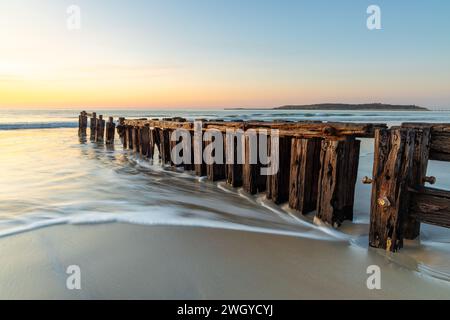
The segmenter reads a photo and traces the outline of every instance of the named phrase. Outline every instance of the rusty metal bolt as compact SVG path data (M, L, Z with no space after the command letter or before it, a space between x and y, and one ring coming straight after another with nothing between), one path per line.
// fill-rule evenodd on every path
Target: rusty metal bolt
M434 185L436 182L436 177L432 176L428 176L424 178L424 182L426 182L432 185Z
M385 196L378 198L377 202L379 206L384 207L382 208L386 208L390 206L391 206L391 204L389 200L386 196Z
M367 176L366 176L362 179L362 183L365 184L372 184L373 180L374 179L372 179Z

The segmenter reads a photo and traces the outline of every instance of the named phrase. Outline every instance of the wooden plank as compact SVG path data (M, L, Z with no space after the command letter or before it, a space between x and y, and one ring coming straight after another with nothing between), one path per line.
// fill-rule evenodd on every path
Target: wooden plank
M170 130L168 129L161 129L160 131L159 129L160 137L160 152L161 160L163 164L169 164L171 163L170 148Z
M319 175L319 184L317 208L317 217L321 220L335 227L340 226L343 220L353 220L353 212L355 188L359 161L360 141L353 138L348 138L344 140L326 140L322 141L322 148L320 157L321 161L321 167Z
M218 154L216 149L215 148L211 154L210 154L205 155L211 159L207 162L206 167L206 171L208 179L208 180L213 181L217 181L225 179L225 152L224 143L222 143L222 157L218 159ZM211 144L214 140L210 141L206 141L205 146L207 146ZM212 161L212 159L217 159L211 164L207 164ZM226 140L223 136L222 141Z
M433 130L432 133L431 139L429 159L432 160L446 161L450 161L450 132L437 132Z
M84 136L86 135L87 125L87 113L84 111L82 111L79 116L79 131L78 129L79 136Z
M179 149L179 156L184 161L176 165L178 167L182 167L186 170L193 170L194 166L193 165L194 161L193 160L194 155L193 154L193 145L192 147L193 139L193 134L189 131L185 132L189 134L188 138L185 140L184 133L177 137L173 136L176 129L170 129L170 133L171 141L170 143L171 147L171 153L173 149L174 150L177 145L181 144L182 149ZM189 160L185 159L185 152L190 151L190 155ZM181 122L186 120L183 118L174 118ZM175 164L172 160L171 164L174 166ZM172 138L175 139L175 138L178 140L173 141ZM186 157L187 159L187 154Z
M97 124L97 116L95 112L94 113L93 111L92 116L90 119L90 139L91 141L95 141L96 132Z
M369 242L370 246L383 249L394 252L402 248L404 235L403 229L404 225L405 214L408 210L408 202L409 198L408 185L410 183L414 152L415 130L407 128L397 128L389 130L384 129L376 131L372 191Z
M288 122L272 122L250 121L243 122L239 121L228 122L224 121L209 121L204 124L204 129L216 129L224 132L228 129L233 128L240 128L243 126L247 129L279 129L279 136L308 137L341 137L345 136L366 137L373 137L376 129L382 128L386 128L386 124L362 123L347 123L335 122L323 123L310 121ZM162 120L126 120L126 125L141 126L148 124L153 127L169 129L184 128L184 129L193 130L193 122L186 122L174 121L169 118Z
M133 143L134 145L133 138L133 130L134 130L132 126L127 126L127 129L126 134L128 142L128 146L129 150L133 150Z
M172 141L172 135L174 131L173 129L168 129L169 134L169 138L170 152L174 149L178 142L179 141ZM183 165L181 164L175 165L175 164L172 160L172 153L170 156L171 161L170 162L171 166L181 167Z
M410 181L408 186L415 187L420 187L424 186L426 177L429 157L430 142L431 134L431 126L421 126L420 128L416 128L415 131L414 152L413 156ZM407 213L403 224L404 238L409 239L416 239L420 234L420 221Z
M149 126L145 126L139 129L139 135L140 149L139 147L140 152L140 156L144 158L149 158L150 148L150 130Z
M243 162L242 155L238 155L238 148L241 148L242 152L243 137L242 133L241 136L233 135L229 135L229 140L225 139L225 150L226 160L225 171L227 183L233 187L241 187L243 184L242 175L243 177ZM241 157L241 159L238 158Z
M147 156L149 159L153 159L154 157L155 148L157 147L157 141L160 139L157 139L157 133L155 128L152 128L148 127L149 129L149 133L148 131L149 137L149 142Z
M133 144L132 143L133 148L133 152L138 153L140 152L140 147L139 134L140 136L139 130L140 132L140 127L133 127L131 132L132 136Z
M152 129L153 134L154 142L155 147L158 149L158 159L161 160L162 160L161 153L162 153L161 140L161 130L157 128L152 128L153 130Z
M291 154L291 158L289 190L289 206L303 215L315 210L317 205L318 191L318 184L320 173L320 162L321 146L322 140L319 138L304 139L298 138L292 138Z
M108 121L106 124L106 144L108 145L112 145L114 144L115 134L115 130L116 126L113 120L113 117L109 117Z
M450 191L434 189L435 188L420 187L416 189L410 189L411 194L409 207L410 215L422 222L443 227L450 228Z
M261 175L261 164L258 158L259 148L259 142L258 135L252 135L247 132L244 136L245 145L244 152L244 156L245 160L243 166L243 190L251 194L255 194L266 190L266 184L267 178ZM251 144L255 144L254 148Z
M126 131L126 127L124 124L125 118L121 117L119 118L119 122L117 126L117 132L121 141L123 148L125 149L127 148Z
M244 123L246 129L270 129L278 129L280 136L303 136L308 137L321 136L342 136L349 135L359 137L373 137L376 128L385 128L386 124L360 123L346 123L336 122L320 123L308 121L290 122L272 122L248 121ZM242 122L223 122L225 123L210 121L206 126L206 128L213 128L221 130L225 130L228 128L235 127L237 128L242 126Z
M184 170L188 171L192 171L195 169L194 164L194 136L193 132L190 132L190 142L189 144L185 143L184 146L184 147L186 151L189 147L190 149L190 155L191 153L190 160L191 160L190 163L184 163Z
M207 175L207 170L205 160L204 162L203 152L206 146L206 144L203 140L203 135L202 130L204 125L204 121L201 123L201 120L198 120L197 124L198 126L197 131L194 131L193 140L194 162L194 169L196 176L202 177Z
M278 170L276 174L267 176L267 188L266 193L267 199L271 199L275 204L280 204L285 202L289 200L290 171L291 165L291 137L280 137L278 140L278 150L274 150L270 139L268 139L268 149L271 155L272 151L274 151L278 153L277 161L279 162L278 166Z
M426 128L431 126L431 133L429 151L429 160L450 161L450 124L434 124L412 123L403 123L401 127L416 128Z
M99 115L99 117L96 123L95 142L99 142L100 143L104 141L105 125L105 120L103 120L103 116L101 115Z

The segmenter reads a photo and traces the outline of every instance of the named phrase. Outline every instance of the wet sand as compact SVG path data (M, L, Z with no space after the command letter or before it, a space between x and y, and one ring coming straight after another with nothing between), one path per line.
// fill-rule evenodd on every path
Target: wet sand
M450 299L450 283L415 272L413 262L407 267L394 263L383 251L361 248L344 241L323 241L287 236L208 228L143 226L117 223L87 225L59 225L0 238L0 298L79 299L407 299ZM81 290L67 290L66 285L66 268L71 265L78 265L81 269ZM381 269L381 290L369 290L366 285L368 265L378 265Z

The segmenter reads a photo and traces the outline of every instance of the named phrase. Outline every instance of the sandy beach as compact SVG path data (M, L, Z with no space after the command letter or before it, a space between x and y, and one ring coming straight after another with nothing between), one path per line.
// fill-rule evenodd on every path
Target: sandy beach
M339 230L313 224L314 213L300 217L286 205L276 206L262 194L251 196L238 188L232 188L222 181L213 183L188 173L143 160L118 145L113 149L90 143L81 143L72 128L1 131L0 173L9 183L0 186L0 298L7 299L299 299L448 299L450 295L449 275L450 255L448 229L423 224L420 239L407 242L400 252L393 254L368 248L370 186L357 183L354 222L346 221ZM370 173L373 157L371 141L363 139L358 181ZM67 290L67 267L74 265L81 267L81 290ZM432 162L429 173L440 177L437 186L448 189L448 164ZM366 283L368 277L367 268L373 265L379 266L381 271L381 290L368 290Z
M450 287L447 282L421 275L416 272L392 262L377 250L367 250L344 243L301 239L293 237L204 228L176 227L152 227L112 223L93 225L68 225L45 228L0 239L0 298L51 299L309 299L445 299L450 297ZM366 284L366 269L369 264L379 265L382 272L382 290L368 290ZM66 285L66 268L70 265L78 265L81 269L81 290L67 290Z

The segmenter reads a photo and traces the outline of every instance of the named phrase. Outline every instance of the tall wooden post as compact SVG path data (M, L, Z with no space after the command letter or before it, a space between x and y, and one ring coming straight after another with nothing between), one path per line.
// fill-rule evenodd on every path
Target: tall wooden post
M425 126L421 125L420 127L416 127L415 130L414 153L412 162L410 186L414 188L424 187L425 183L425 179L427 172L429 156L431 133L431 126ZM404 222L404 239L416 239L420 234L420 221L408 214Z
M129 125L127 126L126 127L126 133L125 131L126 136L125 137L127 141L127 145L129 150L132 150L133 148L133 135L132 137L133 127Z
M149 159L153 159L154 157L155 148L156 148L159 143L159 135L156 129L152 127L149 127L149 148L148 153L147 155Z
M127 130L125 124L124 126L125 119L124 117L120 117L119 119L119 123L117 127L117 132L120 138L124 149L128 148L127 147L126 130Z
M194 169L194 147L193 142L194 144L194 139L193 132L191 131L189 131L189 135L190 143L184 143L184 147L187 151L188 148L190 148L190 155L191 153L190 160L191 160L190 163L184 163L184 170L189 171L195 170Z
M161 160L162 160L162 155L161 157L162 152L161 139L161 129L159 128L154 128L153 133L154 133L153 138L154 136L154 144L155 146L158 150L158 159Z
M99 115L99 117L96 123L96 129L95 138L95 142L100 142L100 143L104 141L105 125L105 120L103 120L103 116L101 115Z
M276 174L267 176L267 199L272 199L273 203L280 204L289 200L289 194L291 159L291 137L279 137L278 146L278 150L272 146L272 139L268 139L268 148L272 159L276 159L273 161L278 161L278 170ZM278 155L272 155L272 151L278 153Z
M221 144L222 151L222 155L220 158L218 152L215 148L211 154L206 155L215 159L218 160L213 162L215 163L206 164L206 166L207 176L210 181L217 181L225 179L225 153L224 143ZM212 141L208 141L204 144L207 146L212 143L214 142ZM222 143L224 140L224 135L222 135ZM208 161L210 162L213 160L211 159Z
M139 147L141 157L148 158L146 159L150 158L150 128L148 124L139 129L139 135L140 149Z
M206 120L202 119L196 119L194 125L193 145L194 157L194 169L196 176L202 177L207 175L207 171L206 164L204 160L203 154L206 144L203 140L203 127ZM201 126L199 125L201 121ZM197 128L194 126L198 126Z
M317 204L320 169L321 139L319 138L304 139L298 138L292 138L289 192L289 206L304 215L316 209Z
M171 151L170 144L170 130L168 129L161 129L159 130L160 136L160 153L161 159L163 164L169 164L171 163L171 159L170 152Z
M372 188L371 208L369 242L370 246L377 248L382 248L394 252L403 247L404 227L408 211L408 201L409 195L408 186L411 180L413 160L414 154L415 130L406 128L396 128L392 129L380 129L375 132L375 146Z
M317 217L321 220L335 227L340 226L343 220L353 220L353 212L355 188L359 161L360 141L352 137L349 137L342 140L326 140L322 141L322 148L320 157L321 161L321 167L319 175L319 183L317 209Z
M258 157L259 149L260 148L259 143L258 134L253 134L248 131L244 134L245 148L245 159L243 167L243 189L247 192L251 194L255 194L266 190L266 184L267 178L261 174L261 164Z
M242 158L244 150L243 145L244 140L243 131L240 133L236 133L235 135L231 135L225 139L225 148L226 162L225 169L227 183L234 187L241 187L243 184L243 165L244 159ZM240 148L242 154L237 153Z
M171 166L176 167L182 167L183 165L184 164L180 164L176 165L174 161L175 160L172 155L172 151L178 143L178 141L172 141L172 136L175 131L175 129L170 129L169 132L169 138L170 152L170 156L171 162L170 160Z
M97 126L97 119L96 112L94 112L93 111L92 116L90 119L90 139L91 141L95 141L96 132Z
M87 115L85 111L82 111L79 116L79 136L84 136L86 135L87 123Z
M140 131L139 127L136 126L132 127L132 132L131 130L133 143L132 145L133 147L133 152L138 153L140 152L140 144L139 135L140 135L139 131Z
M110 145L114 145L115 129L116 126L113 120L113 117L109 117L108 123L106 125L106 144Z

